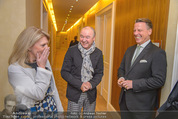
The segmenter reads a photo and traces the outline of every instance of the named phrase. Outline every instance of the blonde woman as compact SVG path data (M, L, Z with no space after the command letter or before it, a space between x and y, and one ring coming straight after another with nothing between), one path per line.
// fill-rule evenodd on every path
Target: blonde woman
M58 112L63 112L63 108L60 100L53 75L50 64L48 60L48 57L50 52L50 48L48 47L49 39L49 35L45 32L42 30L32 26L28 28L21 32L14 45L14 48L11 55L9 59L8 76L9 81L13 88L16 96L17 98L17 103L20 104L26 105L31 111L32 112L55 112L60 111Z

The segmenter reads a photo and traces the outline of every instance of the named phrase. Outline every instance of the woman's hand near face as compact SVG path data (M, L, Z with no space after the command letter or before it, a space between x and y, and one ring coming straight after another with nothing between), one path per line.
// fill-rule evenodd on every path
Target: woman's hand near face
M39 53L37 53L37 65L42 68L45 68L47 60L48 60L48 58L50 51L49 53L50 48L48 47L46 47L43 51L40 57Z

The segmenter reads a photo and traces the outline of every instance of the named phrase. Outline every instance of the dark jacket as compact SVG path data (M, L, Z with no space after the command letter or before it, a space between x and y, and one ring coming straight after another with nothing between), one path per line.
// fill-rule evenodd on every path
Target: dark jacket
M143 50L136 59L135 62L134 62L131 67L131 62L134 52L136 48L136 45L133 46L128 48L121 63L120 67L118 71L118 78L123 77L127 80L132 80L133 84L133 89L132 89L125 91L122 87L119 103L120 103L124 92L125 94L125 98L127 106L129 110L152 110L156 107L158 106L158 89L164 85L166 77L167 65L166 59L166 55L165 51L161 49L154 45L150 42Z
M63 65L61 70L61 74L62 78L68 82L67 88L67 92L66 96L68 99L69 100L77 103L79 99L82 92L80 88L81 88L82 83L81 78L81 70L83 59L81 55L81 53L78 48L78 44L74 46L70 47L67 52L64 59ZM91 83L92 87L92 89L88 90L87 93L90 103L94 102L96 99L96 94L97 92L96 87L100 82L102 78L103 74L103 58L102 51L97 48L96 48L93 53L90 54L90 57L92 64L94 70L93 77L89 82Z
M156 118L157 119L170 119L168 118L173 119L178 119L178 80L177 82L169 95L166 101L158 110L159 114Z
M73 41L73 39L70 43L69 47L73 46L74 45L78 44L78 41L76 40Z
M178 80L177 82L169 95L166 102L158 109L158 113L159 112L167 110L177 110L178 112Z

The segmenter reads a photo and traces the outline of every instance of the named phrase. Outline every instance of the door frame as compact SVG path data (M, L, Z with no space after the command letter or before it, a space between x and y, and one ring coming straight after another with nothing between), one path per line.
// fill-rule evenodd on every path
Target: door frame
M107 109L110 110L115 111L115 110L111 104L111 93L112 83L113 67L113 63L114 47L114 42L115 28L115 24L116 4L114 0L113 2L101 10L97 13L96 12L95 18L96 24L95 22L95 27L96 33L99 35L96 35L96 39L101 39L99 38L100 36L99 31L100 25L99 27L100 23L100 16L106 12L110 10L111 10L112 14L111 12L112 15L111 22L111 37L110 52L110 57L109 72L109 77L108 90ZM96 40L96 47L99 43L100 42Z
M175 48L174 55L174 59L173 63L174 61L173 65L172 78L171 89L172 91L172 89L177 81L178 81L178 72L177 74L178 70L178 21L177 24L177 28L176 39Z

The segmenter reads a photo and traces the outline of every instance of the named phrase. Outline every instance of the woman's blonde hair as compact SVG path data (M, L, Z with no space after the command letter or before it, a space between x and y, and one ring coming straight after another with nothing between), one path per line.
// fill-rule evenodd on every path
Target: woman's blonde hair
M23 30L18 37L14 45L13 50L9 58L9 62L8 60L9 65L17 62L20 65L24 67L28 67L25 62L29 61L28 60L28 49L34 45L37 41L43 37L46 37L49 41L49 37L50 38L48 33L44 32L44 31L33 26L32 26L30 27L29 27Z

